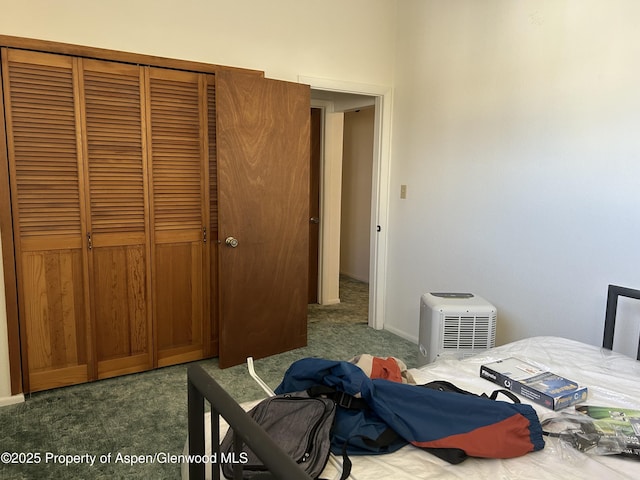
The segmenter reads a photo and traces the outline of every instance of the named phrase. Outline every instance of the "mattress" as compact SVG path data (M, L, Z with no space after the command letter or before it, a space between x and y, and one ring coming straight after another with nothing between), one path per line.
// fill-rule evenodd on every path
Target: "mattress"
M418 384L436 380L447 380L464 389L479 394L492 392L500 387L479 376L480 365L510 357L515 357L575 381L588 388L588 399L584 404L640 410L640 362L629 357L597 347L557 337L536 337L510 343L462 360L442 357L432 363L410 371ZM503 460L470 458L457 465L452 465L418 448L409 445L391 454L368 456L352 456L352 479L361 480L400 479L527 479L640 479L640 460L616 455L600 455L580 452L558 438L545 436L545 449L521 457ZM522 402L531 404L537 412L541 421L573 411L573 406L556 412L522 398ZM321 478L339 478L339 461L331 459ZM227 425L221 420L221 435L226 431ZM242 405L246 410L259 400ZM183 468L183 479L188 476L186 464ZM210 479L210 469L206 472Z

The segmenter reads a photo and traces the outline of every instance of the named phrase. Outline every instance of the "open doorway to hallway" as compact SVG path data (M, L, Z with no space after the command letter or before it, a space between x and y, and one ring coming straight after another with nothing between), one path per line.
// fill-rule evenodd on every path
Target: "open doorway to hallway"
M310 223L310 275L309 294L310 304L336 304L346 301L352 290L357 289L361 301L369 302L370 265L372 261L371 245L376 226L372 212L374 157L375 113L375 98L361 95L331 94L326 92L320 95L324 100L315 98L312 91L312 153L318 147L321 161L312 160L312 170L317 167L317 176L312 173ZM368 322L368 309L364 309L363 321ZM318 114L321 118L319 128L314 127ZM318 134L321 138L320 142L313 140ZM314 253L316 238L318 247ZM317 200L318 210L313 206Z
M376 329L384 329L385 296L387 272L387 257L389 202L390 189L392 89L387 86L355 83L346 81L300 75L298 81L311 86L311 106L323 108L324 115L323 148L321 215L320 223L321 227L319 289L323 304L327 299L339 302L338 286L339 272L339 214L332 215L338 219L338 226L327 220L330 212L339 211L341 196L340 192L344 112L368 106L375 106L372 186L371 191L371 226L368 325ZM335 167L336 161L341 166Z

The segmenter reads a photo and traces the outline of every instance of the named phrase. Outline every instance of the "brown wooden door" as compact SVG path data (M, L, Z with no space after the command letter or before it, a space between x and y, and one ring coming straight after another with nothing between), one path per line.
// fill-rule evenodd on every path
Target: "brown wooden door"
M142 123L144 104L143 68L137 66L82 59L82 79L80 83L84 124L87 199L86 208L89 213L88 233L91 244L89 259L91 308L94 328L98 379L148 369L153 367L148 238L148 193L146 171L145 128Z
M219 209L219 234L221 243L219 250L220 331L219 364L223 368L244 362L247 356L259 358L306 345L309 208L309 157L310 91L308 86L225 72L220 72L216 81ZM226 244L225 239L233 237L239 242L235 248Z
M82 177L83 171L80 133L77 60L70 57L3 49L2 62L8 153L10 168L12 207L19 301L24 390L34 391L83 382L93 377L88 301L88 275L87 271Z
M209 317L209 254L206 239L209 211L208 173L207 76L195 73L148 68L149 111L150 167L151 179L152 269L157 365L161 366L199 359L208 354L210 346L210 323L203 320Z

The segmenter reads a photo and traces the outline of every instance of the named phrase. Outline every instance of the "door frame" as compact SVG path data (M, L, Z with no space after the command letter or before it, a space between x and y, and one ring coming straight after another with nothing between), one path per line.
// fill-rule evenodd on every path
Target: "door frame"
M388 236L387 232L388 222L390 182L390 157L392 89L388 87L355 83L300 75L297 81L310 85L312 90L352 94L374 97L375 107L371 210L370 231L369 316L367 325L376 329L384 329ZM321 234L320 245L320 254L323 259L326 253L325 236ZM321 232L325 221L325 217L321 212ZM324 192L326 185L321 185L321 191ZM320 272L324 271L321 259ZM324 161L322 167L323 171L325 167Z

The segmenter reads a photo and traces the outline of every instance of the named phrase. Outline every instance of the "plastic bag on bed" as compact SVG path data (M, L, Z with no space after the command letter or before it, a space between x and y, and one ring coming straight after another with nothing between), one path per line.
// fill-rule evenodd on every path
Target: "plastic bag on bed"
M624 455L640 460L640 418L626 418L624 413L632 411L614 407L604 407L584 405L576 407L576 413L570 413L564 412L558 416L545 419L542 423L545 435L559 438L564 444L584 453L596 455Z

